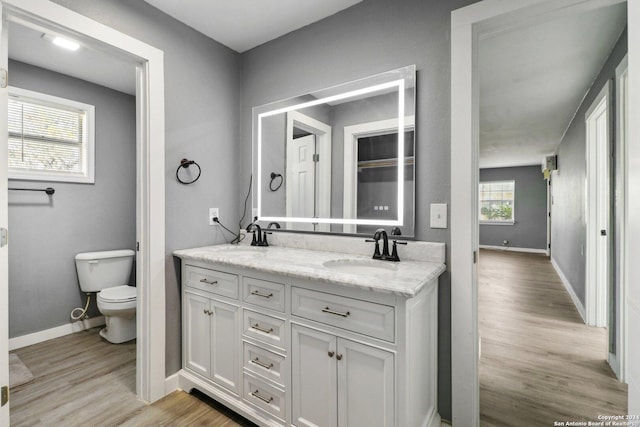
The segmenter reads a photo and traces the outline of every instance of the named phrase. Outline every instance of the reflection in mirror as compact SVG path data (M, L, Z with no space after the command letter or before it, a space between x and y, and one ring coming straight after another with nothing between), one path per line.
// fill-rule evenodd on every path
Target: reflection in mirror
M287 230L369 234L379 227L398 227L403 236L413 236L414 204L415 66L410 66L291 99L254 108L254 203L260 221L280 223Z

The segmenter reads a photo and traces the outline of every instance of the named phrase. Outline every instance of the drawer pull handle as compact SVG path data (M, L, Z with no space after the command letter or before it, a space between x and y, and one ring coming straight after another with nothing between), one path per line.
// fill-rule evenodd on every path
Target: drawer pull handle
M273 328L266 329L261 327L260 326L257 322L254 326L253 324L253 328L257 330L265 333L268 334L272 333L274 331Z
M258 357L256 357L256 358L249 361L254 364L255 364L264 368L268 370L270 370L274 365L273 363L267 364L263 362L260 361Z
M269 404L273 401L273 397L266 398L262 396L259 394L259 390L254 390L256 391L249 393L253 396L259 399L268 404Z
M218 283L218 281L211 281L206 278L204 278L199 281L202 283L208 284L210 285L214 285Z
M273 293L265 294L260 293L260 292L256 290L251 292L251 295L253 295L264 298L271 298L273 297Z
M326 308L322 309L322 312L331 314L347 318L350 314L350 312L343 313L331 310L329 307L324 307Z

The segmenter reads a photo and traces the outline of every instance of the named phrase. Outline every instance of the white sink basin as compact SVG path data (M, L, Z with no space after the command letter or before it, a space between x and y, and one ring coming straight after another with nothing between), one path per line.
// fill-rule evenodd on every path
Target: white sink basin
M333 260L322 263L324 267L334 271L345 273L365 275L369 275L392 274L398 270L398 266L397 264L385 261L369 260L362 260L347 259L343 260Z

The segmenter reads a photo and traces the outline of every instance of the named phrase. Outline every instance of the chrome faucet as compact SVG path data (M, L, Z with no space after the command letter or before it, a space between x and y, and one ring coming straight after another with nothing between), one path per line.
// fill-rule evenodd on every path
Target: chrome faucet
M389 252L388 235L384 229L380 228L381 229L376 230L373 236L373 239L367 239L366 242L374 242L375 244L374 253L372 258L377 259L396 262L400 261L397 250L397 244L405 245L408 243L405 241L393 240L393 246L391 255ZM384 239L383 240L383 246L382 253L380 253L379 242L380 238Z
M252 232L253 234L251 246L269 246L267 239L267 232L263 232L260 226L256 223L250 223L246 228L246 232ZM257 237L255 236L257 232Z

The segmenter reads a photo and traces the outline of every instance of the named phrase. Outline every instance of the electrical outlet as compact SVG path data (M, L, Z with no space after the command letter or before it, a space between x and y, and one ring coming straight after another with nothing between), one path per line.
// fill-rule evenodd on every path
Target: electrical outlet
M220 218L219 213L219 209L217 208L209 208L209 225L220 225L214 221L214 218Z

